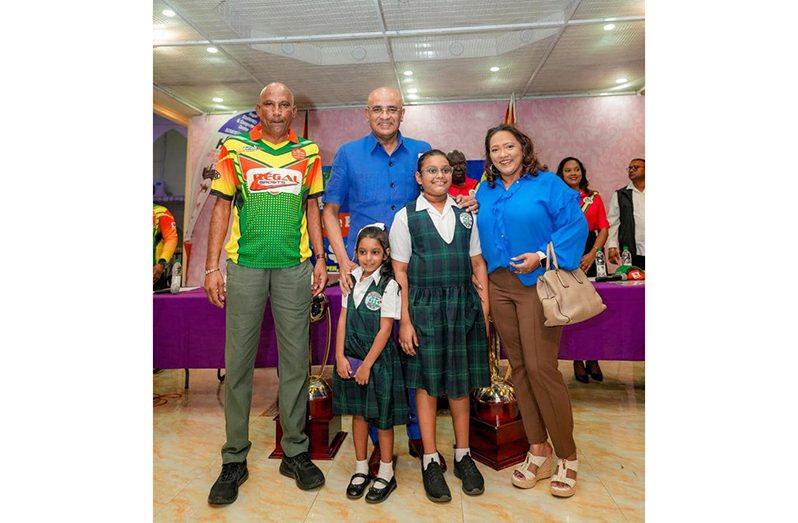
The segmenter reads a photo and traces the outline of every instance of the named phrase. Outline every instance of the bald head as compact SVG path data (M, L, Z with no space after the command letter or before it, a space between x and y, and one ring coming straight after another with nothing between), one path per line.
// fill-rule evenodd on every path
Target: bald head
M292 92L284 83L274 82L265 86L260 93L259 100L255 110L261 121L261 129L263 138L273 143L281 143L289 138L290 127L297 110L294 104L294 96Z
M378 87L371 92L368 97L368 105L364 110L371 129L379 141L390 149L397 139L400 124L404 115L404 111L401 94L397 89L386 87Z
M375 103L376 100L390 100L390 104L401 108L403 104L401 94L397 89L383 86L375 89L368 95L368 106L379 105L385 105Z
M267 93L272 94L270 93L278 94L287 93L290 100L291 105L294 106L294 95L290 88L284 84L280 82L273 82L268 84L264 87L260 93L259 98L259 103Z

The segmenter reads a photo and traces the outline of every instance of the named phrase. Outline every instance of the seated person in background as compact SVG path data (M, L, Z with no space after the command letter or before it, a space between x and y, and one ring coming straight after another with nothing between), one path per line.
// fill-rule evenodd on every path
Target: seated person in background
M624 247L628 247L632 256L632 265L645 269L645 159L637 158L631 161L627 169L630 184L619 189L613 194L608 212L609 230L609 236L606 244L608 259L616 264L621 264L620 252Z
M458 150L453 150L447 154L447 158L453 170L452 177L452 183L448 192L453 198L461 195L473 196L474 192L478 183L478 181L467 177L467 163L464 154Z
M580 160L574 157L566 157L560 163L557 169L557 175L572 189L580 193L580 205L588 224L588 236L579 267L589 276L596 276L595 258L597 251L603 247L607 239L609 224L607 219L603 202L598 192L590 189L586 169ZM586 365L580 359L573 362L575 379L583 383L588 383L590 377L599 382L603 381L603 374L597 360L587 360Z
M167 288L168 284L165 274L165 270L176 249L178 241L178 235L174 218L170 211L164 206L153 204L153 290L157 290Z

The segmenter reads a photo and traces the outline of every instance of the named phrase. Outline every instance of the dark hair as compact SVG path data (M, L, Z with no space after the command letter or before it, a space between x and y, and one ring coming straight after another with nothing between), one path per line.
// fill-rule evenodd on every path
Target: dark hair
M447 155L442 151L438 149L432 149L424 153L419 156L417 164L417 171L421 173L422 166L424 162L428 157L435 156L441 156L449 161Z
M564 180L563 172L565 164L569 161L575 161L579 166L582 174L582 178L579 183L579 187L581 191L588 193L593 192L588 188L589 184L587 177L587 173L586 169L583 164L578 158L574 157L565 157L559 164L556 173L560 178Z
M381 266L380 271L380 278L395 279L395 277L390 258L388 255L389 243L389 235L385 229L375 226L366 226L358 234L355 249L355 256L357 256L357 252L360 242L363 238L369 238L376 239L380 244L383 249L384 253L388 256Z
M490 156L490 141L493 135L499 132L504 131L510 132L522 146L522 162L523 174L530 174L537 177L540 164L534 151L533 143L529 137L515 127L506 124L502 124L488 130L485 139L485 148L486 158L485 169L487 181L490 188L495 187L495 180L498 174L494 169Z
M645 163L645 159L641 158L632 158L634 159L630 160L630 163L634 161L640 161L644 163Z

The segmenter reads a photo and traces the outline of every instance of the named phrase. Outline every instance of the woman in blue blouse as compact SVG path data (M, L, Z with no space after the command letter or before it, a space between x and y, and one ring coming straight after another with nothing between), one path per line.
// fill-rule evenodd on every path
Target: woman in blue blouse
M541 264L549 241L553 242L560 268L574 269L579 266L588 232L586 221L579 205L579 195L553 173L541 170L530 138L512 126L502 125L489 130L485 138L487 179L480 184L476 196L480 206L478 219L480 241L488 268L491 315L506 350L512 370L512 379L530 448L525 462L514 471L512 481L518 488L532 488L538 480L551 477L550 493L560 498L574 495L578 464L573 432L573 420L569 395L558 365L559 344L562 327L544 327L545 318L535 285L545 269ZM549 435L554 448L547 442Z

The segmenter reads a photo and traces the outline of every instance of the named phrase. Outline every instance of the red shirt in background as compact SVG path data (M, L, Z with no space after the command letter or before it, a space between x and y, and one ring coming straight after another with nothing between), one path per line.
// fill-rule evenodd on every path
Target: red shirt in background
M463 187L456 186L454 183L449 187L448 194L454 197L461 195L469 195L471 191L475 189L478 184L478 181L471 178L466 177Z
M585 200L590 195L583 191L580 194L580 205L583 209L588 226L588 231L597 231L604 228L609 228L609 224L607 219L604 205L600 195L596 192L593 193L593 202L584 210Z

